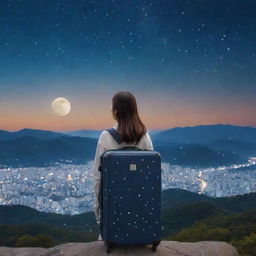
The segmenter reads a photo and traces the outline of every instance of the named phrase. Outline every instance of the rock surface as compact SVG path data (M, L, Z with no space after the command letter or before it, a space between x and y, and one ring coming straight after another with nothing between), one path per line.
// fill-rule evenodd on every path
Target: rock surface
M108 255L106 252L104 242L100 241L94 241L96 242L82 243L71 243L61 244L51 248L40 248L24 247L20 248L4 247L0 247L0 256L101 256L106 255L121 256L125 255L140 256L156 255L154 256L239 256L239 255L236 249L228 243L215 241L188 242L166 241L162 241L158 247L156 252L151 251L151 245L119 245L114 247L112 251Z

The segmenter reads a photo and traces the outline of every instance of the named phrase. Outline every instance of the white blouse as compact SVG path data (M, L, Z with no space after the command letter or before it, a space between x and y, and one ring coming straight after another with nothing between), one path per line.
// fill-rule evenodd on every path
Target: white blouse
M100 183L100 173L98 170L98 168L100 164L100 157L103 152L110 149L116 149L121 148L125 146L135 146L139 148L144 149L154 150L151 138L148 132L141 138L137 145L135 145L135 142L131 143L127 143L123 142L119 144L118 144L112 136L108 131L105 130L101 132L98 141L95 156L93 164L94 187L94 191L96 196L96 200L94 206L94 210L97 223L99 223L99 204L98 199ZM116 122L113 127L116 131L118 127L118 123Z

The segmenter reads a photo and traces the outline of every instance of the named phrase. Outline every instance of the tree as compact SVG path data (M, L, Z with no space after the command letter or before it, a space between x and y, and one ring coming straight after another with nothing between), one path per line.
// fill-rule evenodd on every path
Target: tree
M55 244L54 239L49 236L43 234L39 234L35 237L29 235L25 235L18 238L15 245L17 247L41 247L48 248L54 246Z
M251 235L245 237L241 240L237 242L237 246L241 252L242 253L246 255L256 256L256 233L252 233Z

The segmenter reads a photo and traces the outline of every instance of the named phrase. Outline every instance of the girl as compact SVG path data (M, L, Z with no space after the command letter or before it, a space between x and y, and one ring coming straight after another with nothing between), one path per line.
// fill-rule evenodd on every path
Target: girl
M96 220L99 225L100 221L99 204L98 200L100 183L100 173L98 169L100 162L100 157L102 153L106 150L111 149L117 149L126 146L135 146L139 148L144 149L154 150L151 139L144 124L142 122L138 114L138 112L136 100L132 93L128 91L120 91L113 96L112 101L112 105L111 109L113 117L116 121L113 127L115 129L120 133L122 142L119 144L115 141L111 134L107 131L102 131L99 137L97 145L95 157L93 165L94 181L94 190L96 197L96 201L94 205L94 209ZM98 240L101 240L101 236L99 236Z

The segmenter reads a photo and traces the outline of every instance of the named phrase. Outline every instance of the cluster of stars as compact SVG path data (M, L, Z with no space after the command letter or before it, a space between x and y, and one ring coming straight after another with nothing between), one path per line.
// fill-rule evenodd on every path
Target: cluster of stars
M1 3L3 14L1 21L2 35L2 66L7 64L3 62L4 58L10 59L10 72L13 72L13 63L31 69L42 69L43 64L49 71L58 66L63 75L74 71L82 76L88 71L92 77L98 75L99 70L107 76L111 70L118 78L120 69L131 77L135 76L139 79L145 79L149 81L153 77L163 86L173 86L188 83L201 87L216 83L226 84L241 80L243 75L248 79L253 75L248 71L249 67L255 66L255 44L253 34L255 26L252 13L253 8L247 0L244 4L244 12L247 12L247 20L240 16L235 3L231 6L223 6L219 11L212 1L206 2L174 1L156 0L136 2L127 2L122 5L117 1L112 1L107 4L100 1L79 1L75 4L71 1L49 1L49 4L36 5L29 1L21 1L15 0ZM39 66L34 64L35 56L39 63L44 63ZM252 47L243 47L245 42ZM227 77L227 71L234 76ZM28 10L25 13L18 10ZM235 15L235 19L229 18Z

